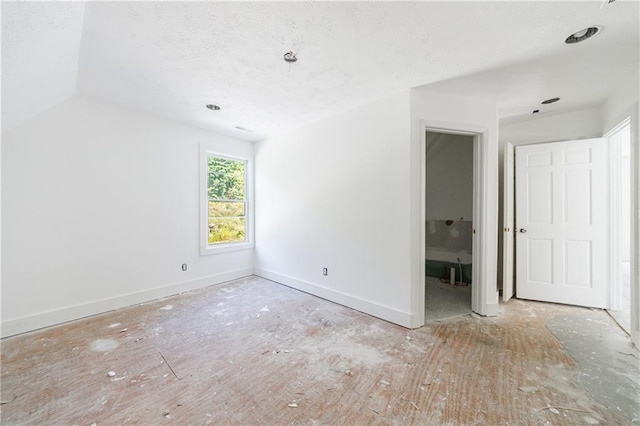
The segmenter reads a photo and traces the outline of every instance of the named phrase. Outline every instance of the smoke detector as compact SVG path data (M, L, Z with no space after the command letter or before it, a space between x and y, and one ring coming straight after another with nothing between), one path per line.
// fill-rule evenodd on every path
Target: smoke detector
M289 63L292 63L297 61L297 58L296 53L292 51L287 51L283 56L285 61Z

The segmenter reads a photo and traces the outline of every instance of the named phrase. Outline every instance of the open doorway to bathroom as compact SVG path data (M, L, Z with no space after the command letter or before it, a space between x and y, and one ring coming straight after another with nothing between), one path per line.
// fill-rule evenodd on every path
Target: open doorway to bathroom
M474 136L468 135L446 133L426 130L426 150L425 263L425 321L431 321L469 314L471 307L473 222Z

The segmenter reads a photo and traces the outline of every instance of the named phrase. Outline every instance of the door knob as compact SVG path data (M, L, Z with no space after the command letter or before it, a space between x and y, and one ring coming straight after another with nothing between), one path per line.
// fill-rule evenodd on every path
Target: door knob
M519 231L521 233L525 233L527 232L526 229L522 228L520 228Z

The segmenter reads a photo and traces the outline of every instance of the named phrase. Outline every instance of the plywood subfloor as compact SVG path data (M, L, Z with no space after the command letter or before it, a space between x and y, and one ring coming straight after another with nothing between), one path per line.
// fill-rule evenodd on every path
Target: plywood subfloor
M632 414L600 404L579 380L580 366L544 323L560 315L581 319L606 316L604 312L514 300L502 306L502 316L490 319L462 317L409 330L257 277L251 278L85 319L2 341L2 424L202 424L512 424L629 424Z

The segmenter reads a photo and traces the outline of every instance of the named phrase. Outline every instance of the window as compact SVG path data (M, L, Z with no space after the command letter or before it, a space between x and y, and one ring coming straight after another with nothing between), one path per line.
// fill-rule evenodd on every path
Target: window
M207 151L204 151L202 157L202 178L201 189L203 193L201 212L201 242L202 254L207 254L237 249L250 248L251 244L249 197L250 169L249 161L246 159L230 157Z

